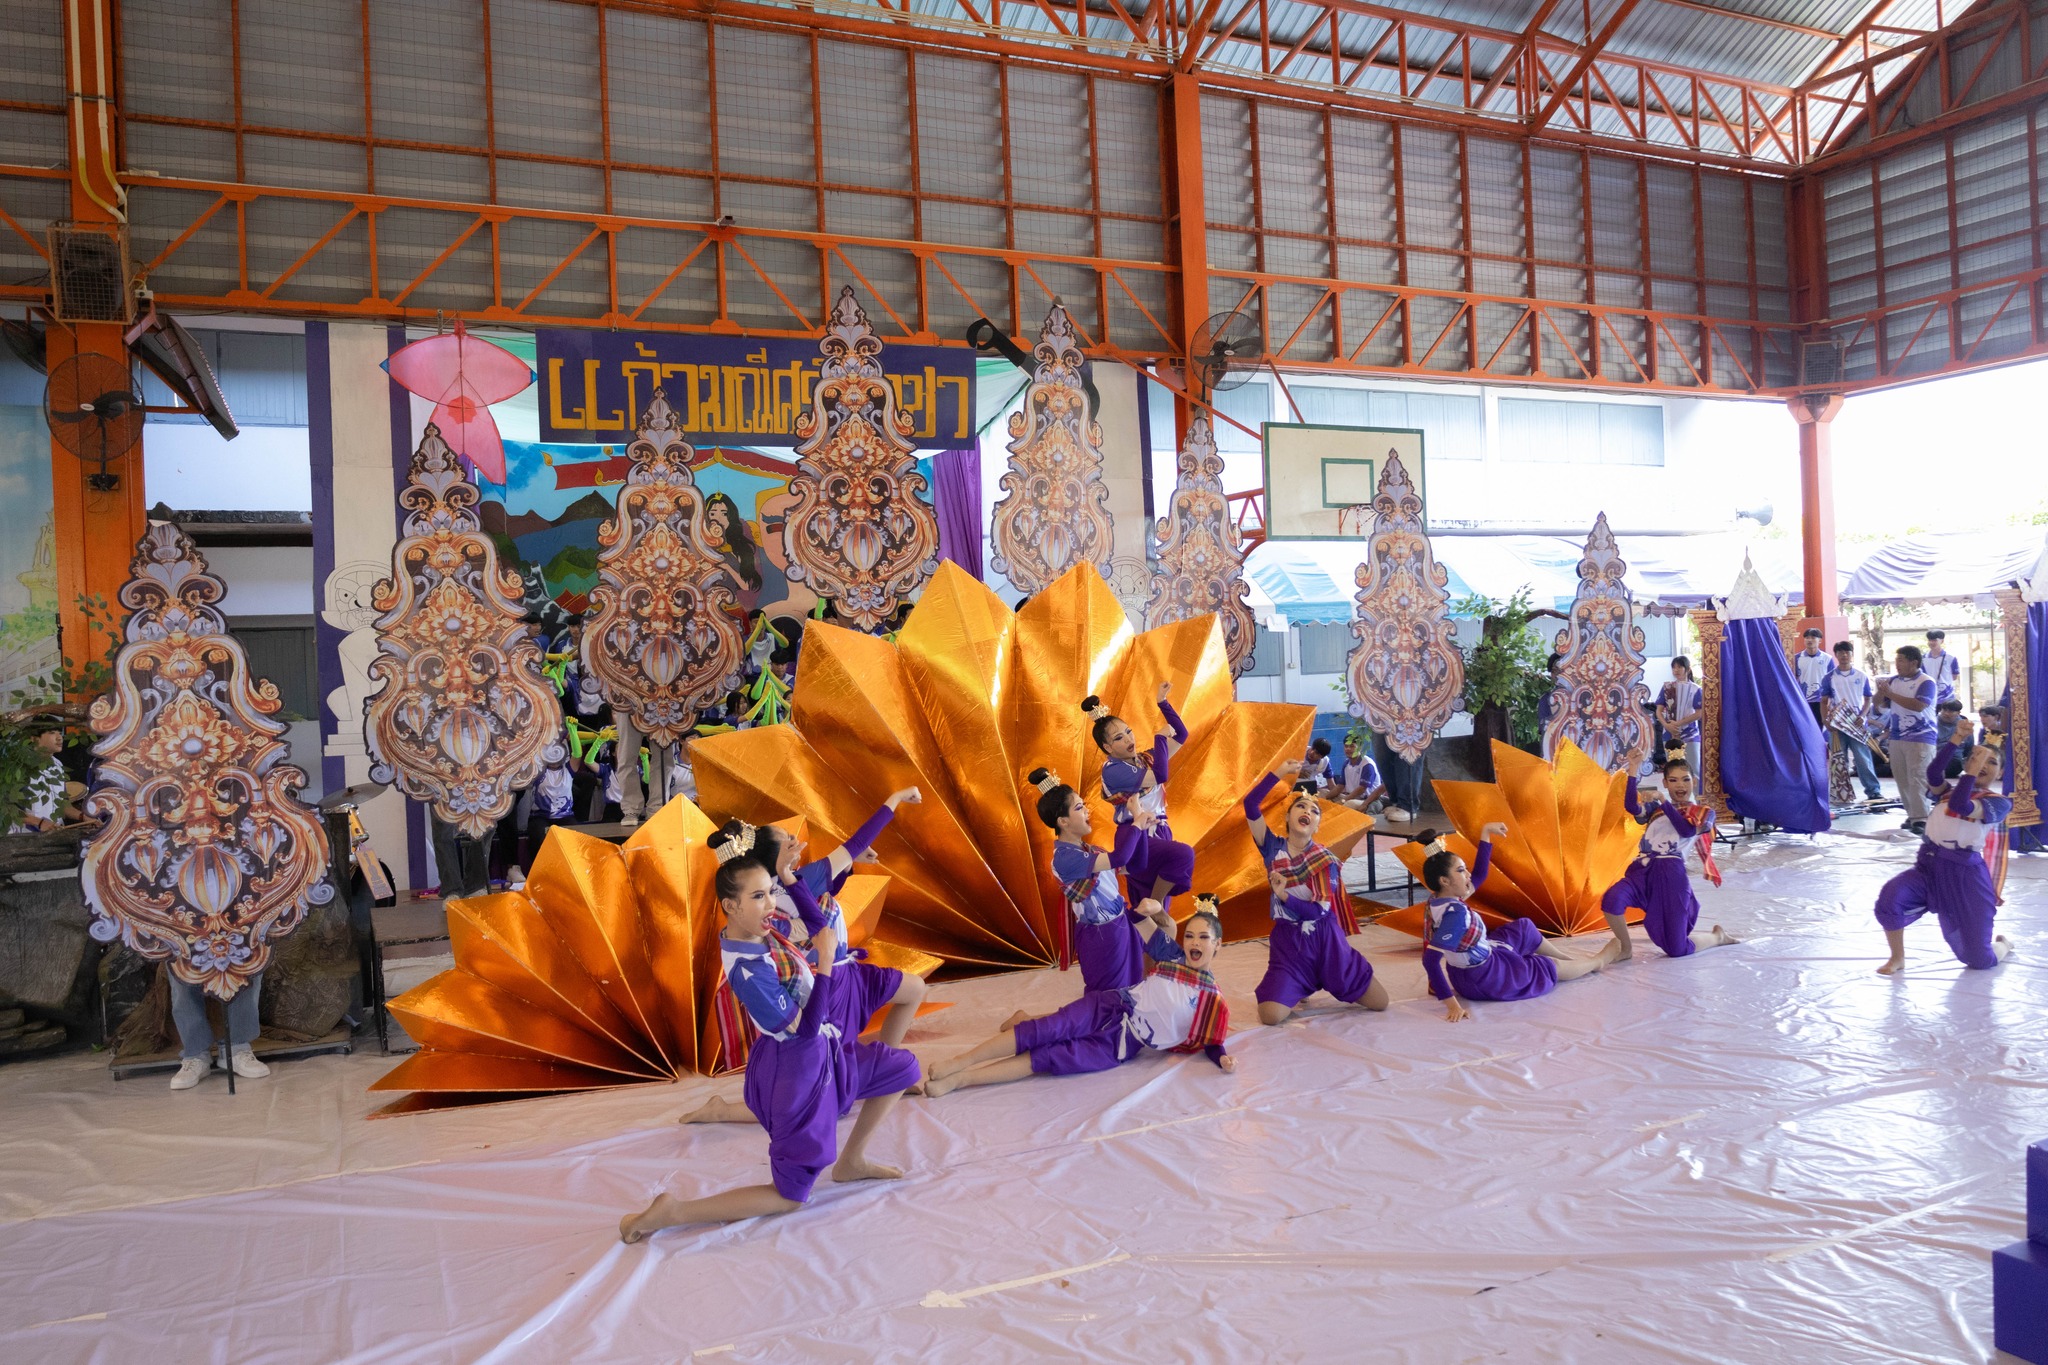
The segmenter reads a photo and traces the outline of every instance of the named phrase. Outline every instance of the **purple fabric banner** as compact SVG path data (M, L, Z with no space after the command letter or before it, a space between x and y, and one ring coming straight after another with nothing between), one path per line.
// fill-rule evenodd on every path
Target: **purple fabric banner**
M1775 620L1743 619L1728 622L1720 653L1720 782L1733 812L1789 832L1813 833L1831 828L1825 739L1788 665Z
M932 500L939 524L941 556L955 562L979 580L982 576L983 534L981 520L981 462L978 448L944 450L934 455Z

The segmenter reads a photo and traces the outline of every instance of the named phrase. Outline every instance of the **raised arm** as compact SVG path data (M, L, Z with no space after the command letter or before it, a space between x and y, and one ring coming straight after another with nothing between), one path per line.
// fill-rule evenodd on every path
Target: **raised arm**
M906 801L916 803L922 801L919 788L911 787L895 792L839 847L827 855L826 859L835 880L845 876L854 862L866 854L883 829L891 822L898 806Z
M1626 811L1631 817L1641 820L1642 812L1639 796L1638 776L1631 774L1626 780L1624 802Z
M1169 753L1176 751L1188 741L1189 733L1183 721L1169 700L1171 683L1162 682L1159 687L1156 705L1172 734Z
M1284 774L1291 777L1290 767L1294 772L1299 770L1298 761L1281 764L1279 770L1266 775L1243 800L1243 811L1256 846L1263 849L1266 838L1271 832L1263 816L1263 803Z
M1940 785L1945 778L1947 766L1955 754L1956 743L1952 740L1939 746L1926 771L1925 778L1926 785L1930 788Z
M1471 868L1472 883L1475 890L1484 884L1490 870L1493 840L1506 833L1506 826L1499 822L1491 822L1483 828L1474 863Z

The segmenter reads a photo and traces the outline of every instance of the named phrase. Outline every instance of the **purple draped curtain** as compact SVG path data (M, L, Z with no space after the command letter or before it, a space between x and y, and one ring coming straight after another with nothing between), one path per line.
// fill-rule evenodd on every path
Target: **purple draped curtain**
M979 449L960 449L940 451L933 459L933 502L939 526L941 558L951 559L979 580L982 576L981 465Z

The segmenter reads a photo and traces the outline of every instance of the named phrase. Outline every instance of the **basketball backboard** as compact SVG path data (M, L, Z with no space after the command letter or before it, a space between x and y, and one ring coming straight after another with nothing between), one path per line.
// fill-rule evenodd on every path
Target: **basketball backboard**
M1376 428L1267 422L1263 427L1266 539L1278 540L1361 538L1371 531L1371 506L1388 453L1398 454L1427 510L1427 496L1422 429Z

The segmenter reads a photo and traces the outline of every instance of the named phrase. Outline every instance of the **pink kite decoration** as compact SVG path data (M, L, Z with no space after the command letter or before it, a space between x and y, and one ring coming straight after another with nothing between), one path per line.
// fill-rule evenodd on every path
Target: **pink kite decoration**
M485 480L502 485L507 480L502 438L488 407L524 391L536 377L525 361L498 345L468 336L462 320L457 319L452 333L427 338L406 346L389 357L384 366L394 381L406 390L437 405L429 419L452 451L468 460Z

